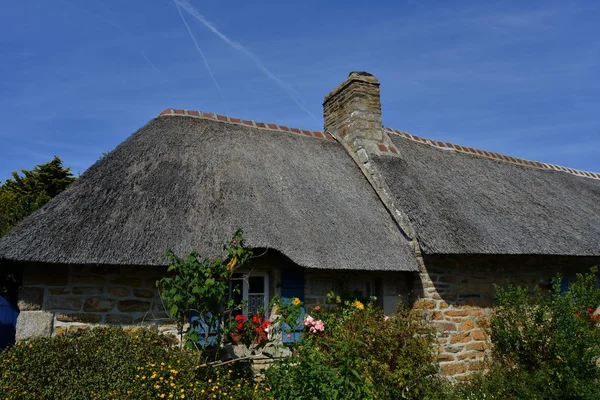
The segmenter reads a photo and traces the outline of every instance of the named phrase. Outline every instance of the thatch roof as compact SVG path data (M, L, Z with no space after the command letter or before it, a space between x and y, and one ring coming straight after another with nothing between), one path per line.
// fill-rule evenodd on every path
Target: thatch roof
M249 244L256 248L275 248L302 266L316 268L382 270L416 270L417 266L410 245L397 228L374 191L342 146L324 135L301 131L287 133L283 128L271 129L267 125L224 122L187 116L162 116L151 121L91 167L68 189L24 221L0 241L0 259L51 263L133 265L166 265L165 251L170 247L183 256L193 249L209 255L219 254L222 244L230 238L236 227L243 228Z
M536 163L526 166L518 160L499 161L486 156L470 154L466 151L445 150L413 140L391 133L391 138L400 156L374 156L374 162L382 172L397 206L408 215L424 252L430 254L532 254L586 256L600 256L600 180L589 178L587 173L554 171Z

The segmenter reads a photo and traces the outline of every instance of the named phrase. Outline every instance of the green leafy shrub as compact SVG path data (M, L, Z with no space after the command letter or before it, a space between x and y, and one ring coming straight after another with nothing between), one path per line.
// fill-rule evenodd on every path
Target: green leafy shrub
M217 345L223 343L236 328L238 321L234 320L233 313L242 309L245 305L230 297L230 282L234 271L245 263L252 255L251 249L246 246L241 229L237 229L229 242L223 245L224 257L210 258L206 257L202 259L196 251L191 252L186 258L179 258L171 249L166 253L170 264L167 271L171 274L156 282L169 316L176 321L181 333L193 312L196 317L191 322L183 335L187 347L196 347L205 357L214 356L215 361L219 356L218 352L203 351L210 345ZM203 334L198 333L201 324ZM238 288L235 294L240 295Z
M420 317L407 310L401 310L393 317L388 319L384 317L382 310L371 304L364 305L361 301L346 301L332 309L312 309L303 322L307 329L303 341L295 345L293 357L277 362L266 371L266 380L274 397L280 399L311 399L315 398L338 399L389 399L412 398L416 399L437 398L443 395L442 383L433 376L437 371L433 349L434 338L430 329Z
M589 274L577 274L577 279L565 292L561 292L561 275L553 279L551 291L547 294L537 287L532 294L527 288L511 286L504 288L496 287L497 303L492 315L490 331L493 345L493 358L487 374L474 377L466 386L457 387L457 391L465 398L484 398L521 399L600 399L600 368L597 363L600 356L600 326L597 315L592 314L600 302L600 290L595 287L595 276L597 269L593 268Z
M149 398L182 399L225 398L244 399L265 398L262 387L253 382L248 367L237 363L216 367L204 367L199 365L199 353L195 351L173 347L173 338L160 334L154 329L139 329L128 333L118 327L97 328L78 334L68 334L58 337L37 339L28 343L21 343L0 353L0 397L14 399L102 399L127 398L136 399Z

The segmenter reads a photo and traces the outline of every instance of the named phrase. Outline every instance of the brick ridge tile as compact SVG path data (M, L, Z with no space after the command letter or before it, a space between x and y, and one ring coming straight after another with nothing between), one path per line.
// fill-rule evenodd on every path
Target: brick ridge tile
M488 158L503 162L506 162L532 168L564 172L577 176L600 180L600 173L588 171L579 170L562 166L523 159L520 158L468 147L446 142L437 141L420 137L404 132L387 127L384 128L386 132L418 143L425 144L444 150L450 150L481 157Z
M161 112L157 117L174 116L184 116L203 119L207 119L236 125L249 126L263 130L288 133L295 136L310 137L321 140L328 141L335 141L334 137L327 132L315 131L287 127L272 123L258 122L236 118L201 111L182 109L175 109L169 108Z

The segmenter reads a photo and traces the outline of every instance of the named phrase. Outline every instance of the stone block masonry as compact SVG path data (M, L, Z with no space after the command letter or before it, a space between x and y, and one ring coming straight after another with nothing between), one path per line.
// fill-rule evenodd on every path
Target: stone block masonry
M176 334L176 327L165 312L156 287L156 281L165 274L165 269L160 267L93 267L89 266L39 267L33 265L25 267L23 277L23 286L20 291L18 307L21 311L17 323L16 340L25 340L42 336L58 335L100 325L131 325L150 324L158 326L160 331Z
M490 342L488 336L490 319L494 296L494 284L503 286L509 284L530 287L539 286L543 289L549 290L552 278L559 272L570 280L574 279L576 273L588 272L590 267L598 263L597 259L589 259L581 258L576 260L560 257L524 256L471 256L426 256L421 259L422 268L415 286L419 292L413 307L423 312L424 316L435 328L439 346L438 360L442 373L457 380L466 379L470 373L484 369L484 359L489 356Z

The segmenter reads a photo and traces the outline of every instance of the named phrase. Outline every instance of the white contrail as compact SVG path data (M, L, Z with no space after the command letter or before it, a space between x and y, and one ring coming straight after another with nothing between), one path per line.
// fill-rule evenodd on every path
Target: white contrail
M146 60L148 64L154 71L162 76L164 75L152 62L147 56L143 50L140 50L140 53L145 60Z
M211 78L221 97L226 104L227 103L219 85L216 79L213 74L208 61L206 57L200 48L190 28L181 12L180 5L177 0L174 0L175 5L180 16L197 50L201 56L209 73Z
M297 91L288 84L276 76L269 70L265 66L257 56L249 51L239 43L231 39L222 33L210 22L187 2L187 0L173 0L177 6L182 8L190 15L210 30L225 42L251 59L254 63L265 75L276 83L294 102L299 108L305 112L316 121L318 121L316 117L303 105L303 100Z

